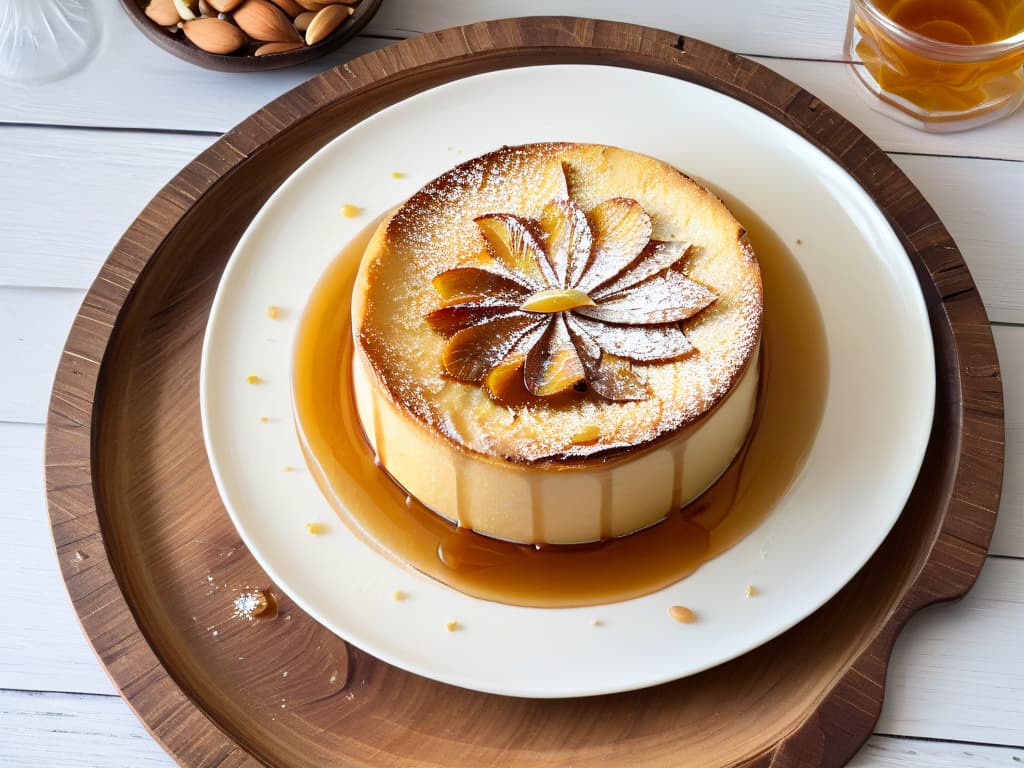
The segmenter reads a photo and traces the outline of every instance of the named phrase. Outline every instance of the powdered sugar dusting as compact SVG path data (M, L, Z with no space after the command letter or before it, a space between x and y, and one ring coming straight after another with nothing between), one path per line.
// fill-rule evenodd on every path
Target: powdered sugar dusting
M761 285L752 250L738 235L739 226L718 200L663 163L621 150L590 145L544 144L502 149L463 164L421 189L388 222L383 245L366 267L366 308L358 338L378 379L392 399L424 423L460 445L480 453L529 462L560 456L586 456L641 444L673 432L697 419L728 394L760 339ZM611 402L589 392L551 402L541 398L511 406L493 401L481 386L446 379L439 367L446 339L429 327L423 318L439 305L430 281L435 275L464 265L496 270L473 218L487 214L511 212L529 218L539 218L546 203L564 193L563 162L566 168L571 196L588 212L601 201L616 197L636 199L651 216L654 239L694 242L687 259L671 267L714 293L718 300L681 325L695 350L679 361L638 365L634 370L644 378L651 396L642 401ZM597 424L601 437L592 444L576 445L571 439L582 428ZM651 340L636 336L630 343L638 356L651 355ZM661 258L671 266L677 261L662 253Z

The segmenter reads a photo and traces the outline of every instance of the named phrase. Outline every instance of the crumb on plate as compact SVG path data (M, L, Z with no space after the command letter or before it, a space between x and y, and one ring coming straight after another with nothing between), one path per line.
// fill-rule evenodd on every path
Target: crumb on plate
M690 608L680 605L673 605L668 610L669 616L679 623L690 624L696 620L696 615Z

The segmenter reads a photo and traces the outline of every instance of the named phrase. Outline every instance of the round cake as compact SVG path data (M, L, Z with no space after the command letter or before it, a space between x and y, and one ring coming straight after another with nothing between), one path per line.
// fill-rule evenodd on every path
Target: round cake
M617 537L648 526L701 494L728 466L745 443L756 407L762 308L761 274L744 229L717 197L673 167L650 157L604 145L545 143L499 149L454 168L422 188L380 225L363 256L353 293L352 318L356 350L352 373L359 420L380 464L413 498L459 525L496 538L534 544L572 544Z

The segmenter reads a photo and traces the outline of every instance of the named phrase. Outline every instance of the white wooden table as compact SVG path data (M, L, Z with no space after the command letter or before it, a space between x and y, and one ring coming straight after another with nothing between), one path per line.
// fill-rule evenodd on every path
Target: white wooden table
M1024 111L990 127L958 135L934 136L912 131L869 110L841 61L848 0L450 0L387 0L365 34L328 59L277 74L227 75L194 68L157 49L135 30L113 0L95 0L103 20L102 44L83 71L61 82L34 88L0 87L0 767L94 766L131 768L173 765L117 695L80 632L56 567L48 526L40 465L49 388L67 331L86 290L113 243L153 194L199 151L264 103L321 70L394 40L448 26L504 16L561 13L643 23L698 37L752 57L798 83L844 114L891 154L932 203L960 245L988 308L1001 359L1006 397L1007 470L1000 516L987 564L972 594L958 604L933 607L916 616L896 644L878 731L852 765L962 768L1024 765Z

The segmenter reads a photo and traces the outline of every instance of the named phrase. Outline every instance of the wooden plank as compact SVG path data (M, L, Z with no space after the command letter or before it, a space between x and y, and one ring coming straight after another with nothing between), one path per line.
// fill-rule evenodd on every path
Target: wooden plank
M148 200L184 165L213 141L213 137L166 134L46 129L0 126L0 143L5 148L0 158L0 210L17 211L17 215L0 216L0 285L87 288L111 248Z
M149 735L122 699L116 696L101 696L13 691L0 691L0 764L8 768L38 768L46 766L93 766L107 768L173 768L174 762Z
M849 764L847 768L1010 768L1024 762L1024 750L1018 747L1008 748L891 737L874 735Z
M883 710L876 730L882 733L1004 744L1024 745L1024 658L1019 651L1024 622L1024 560L989 558L973 590L959 603L929 607L914 617L898 638L889 669Z
M514 5L505 0L476 0L470 3L453 3L448 0L388 0L366 29L366 33L405 37L463 24L506 17L563 14L619 21L654 27L701 39L740 53L819 59L840 59L844 57L843 44L849 6L847 0L722 0L714 4L673 0L648 0L630 3L619 0L563 0L554 4L548 0L519 0Z
M938 213L962 251L993 321L1024 323L1024 219L1019 212L1024 210L1024 163L898 155L893 159L919 188Z
M98 4L106 33L98 51L83 71L59 82L29 88L0 84L0 122L224 132L265 103L321 71L393 41L381 38L360 36L326 58L287 70L246 74L228 74L207 71L181 61L153 45L138 32L115 3ZM870 100L843 63L789 59L839 59L847 5L846 0L787 2L783 0L727 0L714 6L660 0L654 3L618 3L611 0L562 2L555 8L543 0L526 0L515 7L515 14L556 12L632 21L677 31L747 54L803 86L849 118L886 150L1024 160L1024 109L1008 119L964 134L942 135L923 133L893 121L869 108ZM503 0L474 3L450 3L439 0L393 0L385 4L367 31L404 37L424 31L511 13Z
M1005 425L1006 431L1006 458L1001 503L990 550L991 554L1007 556L1024 557L1024 328L1003 326L992 328L999 355L1004 388Z
M0 127L7 152L0 161L0 172L8 182L0 187L0 209L19 210L19 215L0 218L0 285L86 288L121 233L126 229L142 205L194 155L213 141L213 137L153 133ZM896 156L897 162L929 199L957 241L981 291L992 320L1024 324L1024 219L1017 213L1024 208L1024 163L923 156ZM55 211L60 211L60 226L55 226Z
M0 422L44 423L49 393L65 338L85 292L77 288L71 290L0 287L0 362L16 364L18 374L0 377Z
M96 693L113 693L114 689L92 652L77 622L57 567L43 493L41 466L44 430L41 426L0 423L0 529L4 532L0 539L0 602L4 607L5 623L0 635L0 688L39 689ZM88 560L79 565L88 568Z
M13 691L0 691L0 763L9 768L34 768L63 765L102 766L106 768L171 768L176 764L153 740L119 697ZM849 768L1010 768L1024 762L1024 749L929 741L874 735L849 764Z

